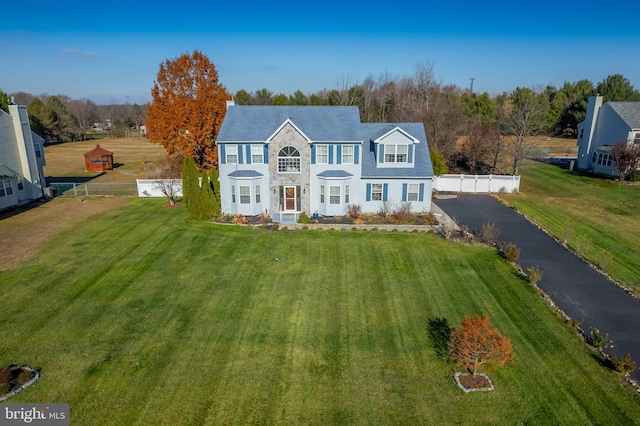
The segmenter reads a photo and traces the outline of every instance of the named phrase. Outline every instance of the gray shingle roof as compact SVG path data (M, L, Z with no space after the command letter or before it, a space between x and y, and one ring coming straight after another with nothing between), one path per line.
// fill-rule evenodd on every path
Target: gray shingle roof
M263 175L260 173L256 171L252 170L237 170L228 174L229 177L244 178L262 177Z
M433 170L424 128L423 123L362 123L363 140L362 177L433 177ZM375 145L373 141L396 127L399 127L420 141L418 144L414 144L414 168L384 168L376 166L377 156L375 149Z
M264 141L271 135L289 118L308 137L313 141L356 141L361 140L359 110L354 106L347 107L339 106L233 106L228 109L217 139L218 142L244 142Z
M607 104L620 116L631 129L640 129L640 102L608 102Z
M345 178L354 176L352 174L342 170L326 170L316 175L319 177L332 178Z

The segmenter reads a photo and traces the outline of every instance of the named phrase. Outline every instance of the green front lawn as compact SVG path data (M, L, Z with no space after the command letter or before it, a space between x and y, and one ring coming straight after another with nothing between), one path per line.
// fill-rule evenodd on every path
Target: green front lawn
M589 261L600 266L615 279L640 293L640 185L622 185L610 180L587 176L580 176L555 166L526 160L521 167L521 184L520 193L512 195L501 195L508 203L568 245Z
M188 222L185 209L162 209L163 200L134 200L121 210L79 224L44 247L30 265L0 273L0 364L23 363L41 369L42 379L9 402L69 402L72 424L398 424L630 424L640 422L640 396L596 360L574 332L535 293L514 275L513 268L488 248L451 243L429 234L321 231L270 232L259 229ZM464 315L489 315L493 324L513 342L517 364L489 372L497 391L465 394L453 384L456 367L438 355L428 324L438 317L457 327Z

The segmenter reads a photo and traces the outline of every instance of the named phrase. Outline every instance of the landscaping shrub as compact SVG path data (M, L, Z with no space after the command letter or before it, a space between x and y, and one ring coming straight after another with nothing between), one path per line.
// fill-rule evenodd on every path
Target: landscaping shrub
M610 361L614 370L624 375L627 375L633 372L637 367L635 362L631 358L630 354L625 354L621 359L611 354Z
M377 215L381 218L385 218L390 214L391 208L391 207L388 201L383 201L383 202L379 209L378 210Z
M236 225L243 225L248 223L248 222L245 216L241 214L236 214L233 218L233 223Z
M347 215L353 219L355 220L359 219L359 218L361 214L361 206L357 204L349 204L347 207Z
M430 211L428 212L422 212L422 219L424 220L425 224L432 225L437 225L438 221L434 213Z
M401 223L413 223L415 220L415 215L411 211L411 202L403 202L393 211L392 216L395 220Z
M23 385L29 381L33 377L33 373L31 371L27 370L22 370L18 375L18 384Z
M538 267L537 266L527 267L527 272L526 274L527 280L530 284L535 285L540 281L543 275L543 271Z
M519 259L520 253L521 250L513 243L509 242L511 243L503 244L503 245L501 249L501 253L504 258L510 262L515 262Z
M259 217L261 224L267 224L271 222L271 218L265 209L265 212L261 213L259 216Z
M0 383L0 395L3 395L8 394L11 388L9 383Z
M614 346L611 341L608 334L603 334L596 328L591 326L589 336L587 336L587 342L595 348L600 349L606 349Z
M502 232L497 225L493 222L485 222L480 230L475 232L475 236L477 240L483 243L488 244L493 244L501 233Z
M310 224L311 222L311 220L305 212L302 212L299 217L298 219L298 223L303 224Z
M448 240L451 239L455 232L455 227L453 223L448 221L444 223L443 223L440 229L440 231L443 237Z

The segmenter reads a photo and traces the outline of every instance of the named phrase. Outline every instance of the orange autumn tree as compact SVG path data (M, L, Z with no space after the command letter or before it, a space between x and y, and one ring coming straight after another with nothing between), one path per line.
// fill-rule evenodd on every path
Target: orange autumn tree
M453 331L448 345L451 356L460 366L471 371L475 377L478 367L483 364L493 364L501 367L506 363L514 363L513 348L510 339L503 336L491 325L488 317L475 316L473 317L464 317L461 326Z
M209 169L217 167L217 151L215 142L226 111L226 103L231 97L224 86L220 84L215 66L207 56L196 50L191 55L184 54L173 60L166 60L160 64L160 68L152 90L152 102L149 107L145 124L150 141L163 145L170 155L177 154L193 157L199 169Z

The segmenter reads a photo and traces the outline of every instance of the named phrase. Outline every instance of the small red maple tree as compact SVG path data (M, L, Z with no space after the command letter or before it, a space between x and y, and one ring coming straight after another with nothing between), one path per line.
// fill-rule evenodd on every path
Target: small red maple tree
M488 317L475 316L473 317L464 317L461 326L453 331L448 346L452 359L462 367L472 371L473 375L476 375L478 367L483 364L493 364L501 367L506 363L514 363L513 347L511 341L507 338L501 335L491 324Z

